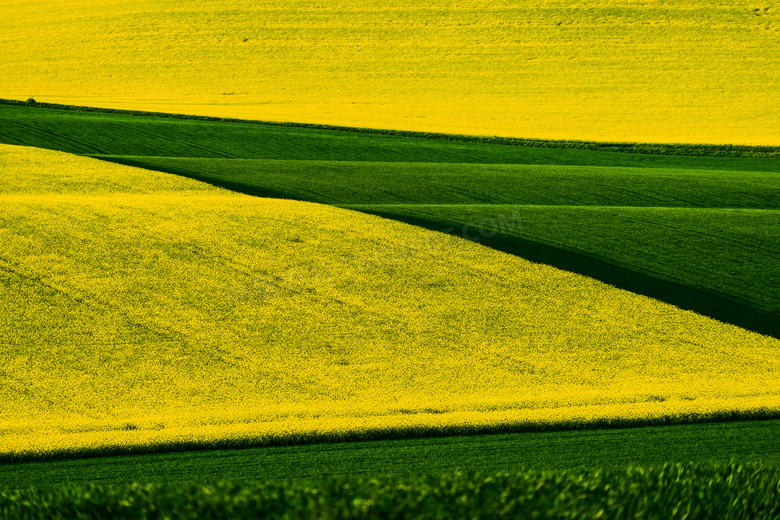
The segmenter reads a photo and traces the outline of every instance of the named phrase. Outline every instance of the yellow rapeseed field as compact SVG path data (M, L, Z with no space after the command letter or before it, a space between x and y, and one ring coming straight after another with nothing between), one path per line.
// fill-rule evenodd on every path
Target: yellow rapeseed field
M780 4L775 0L756 2L694 0L548 1L497 1L356 0L352 1L268 0L3 0L0 4L0 97L220 116L474 134L563 139L780 145Z
M414 428L593 421L702 415L723 410L780 409L780 342L570 273L504 254L461 239L364 214L311 203L249 197L183 178L45 150L1 145L0 154L0 456L196 441L205 443L228 439L275 442L314 435L342 436L357 432Z

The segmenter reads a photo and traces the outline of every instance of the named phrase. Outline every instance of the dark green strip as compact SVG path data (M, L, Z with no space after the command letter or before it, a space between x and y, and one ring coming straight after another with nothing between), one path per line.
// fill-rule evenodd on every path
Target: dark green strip
M471 472L487 472L660 465L673 462L758 462L776 467L780 466L780 420L770 420L679 425L621 429L586 430L365 441L242 449L230 449L4 464L0 465L0 487L18 488L79 483L121 484L129 482L154 483L183 481L296 479L329 476L390 476Z
M79 106L37 102L32 99L24 101L0 99L0 104L74 111L177 119L201 121L239 123L302 128L346 132L440 140L459 142L542 148L559 148L656 155L670 155L765 158L780 158L780 146L718 145L694 144L665 144L618 142L602 142L571 140L550 140L527 138L513 138L493 136L480 136L408 131L288 122L275 122L166 113Z

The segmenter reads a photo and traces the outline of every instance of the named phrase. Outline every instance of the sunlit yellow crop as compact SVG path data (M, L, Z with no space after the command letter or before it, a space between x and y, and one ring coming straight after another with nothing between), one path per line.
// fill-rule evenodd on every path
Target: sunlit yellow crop
M780 342L576 275L507 255L468 241L363 214L311 203L249 197L183 178L50 151L0 145L0 436L0 455L198 440L292 438L309 435L339 435L366 430L641 418L780 407Z
M3 0L0 4L0 97L232 117L519 137L691 143L780 144L780 52L780 4L775 0L757 2L688 0L660 1L494 1L356 0L347 2L300 0Z

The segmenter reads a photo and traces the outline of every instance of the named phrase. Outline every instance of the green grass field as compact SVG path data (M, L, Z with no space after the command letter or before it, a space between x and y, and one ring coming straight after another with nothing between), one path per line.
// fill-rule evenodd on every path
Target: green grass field
M315 479L255 483L223 481L181 484L169 483L146 485L136 483L112 486L70 485L52 489L0 490L0 513L9 518L113 518L130 519L153 518L299 518L303 519L358 518L503 518L603 519L620 518L669 519L729 519L776 518L780 511L776 494L780 471L757 464L712 465L708 464L669 464L658 467L547 472L530 471L451 474L418 477L366 478L322 477Z
M536 164L657 167L727 170L776 171L775 163L755 159L779 157L779 146L683 145L613 143L476 137L350 128L334 132L333 128L301 124L266 124L256 121L222 121L167 114L134 114L119 110L107 111L82 107L24 103L2 100L0 104L0 134L3 143L55 149L71 153L124 156L236 158L280 160L314 160L509 164ZM516 146L493 146L507 142Z
M131 482L143 484L202 482L218 480L255 482L271 480L314 479L322 477L391 477L441 474L563 470L602 468L653 467L669 463L689 463L696 461L707 464L760 463L769 468L780 468L780 420L735 421L636 428L598 429L504 434L421 437L406 439L311 444L254 448L166 452L154 454L76 458L0 465L0 488L54 487L66 484L94 484L116 486Z

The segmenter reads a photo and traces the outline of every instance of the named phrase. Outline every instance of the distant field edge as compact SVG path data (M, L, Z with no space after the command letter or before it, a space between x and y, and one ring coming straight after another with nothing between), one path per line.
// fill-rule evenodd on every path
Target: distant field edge
M622 142L603 142L572 140L550 140L530 138L511 138L507 137L464 135L342 126L293 122L266 121L155 112L80 106L40 102L30 99L26 101L5 99L0 98L0 105L8 105L83 112L166 118L201 121L252 124L371 134L447 141L545 148L578 149L607 152L660 155L762 158L780 158L780 146L721 145L686 143L669 144Z
M693 401L670 402L659 396L650 396L646 402L607 406L597 405L564 407L555 415L546 409L534 410L520 416L498 412L484 412L476 420L473 414L445 413L435 410L415 414L385 417L380 425L373 418L355 419L347 424L340 418L299 419L268 423L244 423L195 427L189 426L160 429L131 425L112 431L50 432L37 436L31 445L28 434L6 435L5 442L0 443L0 465L24 462L226 449L238 449L336 443L501 434L555 432L582 430L602 430L744 421L780 420L780 400L774 395L738 399L730 407L721 402L707 402L702 406ZM13 436L20 442L14 449Z

